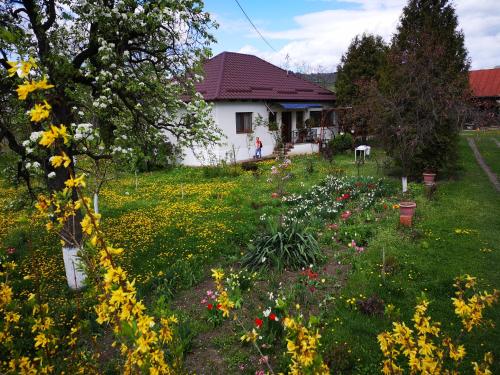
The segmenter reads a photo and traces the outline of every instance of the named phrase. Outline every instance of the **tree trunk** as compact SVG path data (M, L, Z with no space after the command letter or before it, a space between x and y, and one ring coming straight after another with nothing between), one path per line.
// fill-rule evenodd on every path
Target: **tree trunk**
M99 212L99 199L98 194L99 193L95 192L93 198L93 206L95 214L98 214Z
M82 247L82 226L81 228L82 215L80 211L77 211L74 216L69 216L59 234L63 241L62 250L68 286L74 290L82 289L86 276L82 269L82 261L78 254ZM46 173L55 172L56 176L48 181L48 188L51 193L63 191L66 187L65 182L71 177L70 170L74 171L74 153L71 147L67 147L63 146L64 151L71 160L70 168L53 168L48 157L45 163ZM72 121L69 102L64 96L64 94L60 94L53 106L53 114L58 123L69 125ZM75 202L79 199L76 190L72 190L71 200Z

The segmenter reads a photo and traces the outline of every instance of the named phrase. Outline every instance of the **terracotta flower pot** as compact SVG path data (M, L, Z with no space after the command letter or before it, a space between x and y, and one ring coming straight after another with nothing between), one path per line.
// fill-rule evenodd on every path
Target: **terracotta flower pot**
M416 203L414 202L400 202L399 206L400 210L400 216L413 216L416 208Z
M273 192L271 195L272 198L280 198L280 197L279 193Z
M401 215L400 218L400 224L407 227L411 227L412 225L412 216Z
M436 175L435 173L423 173L423 176L424 182L426 185L430 185L434 183Z

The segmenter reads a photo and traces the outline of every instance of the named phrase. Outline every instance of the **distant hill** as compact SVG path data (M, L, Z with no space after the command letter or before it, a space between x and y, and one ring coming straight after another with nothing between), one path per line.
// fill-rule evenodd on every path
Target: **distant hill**
M336 78L337 73L333 72L335 73L312 73L308 74L300 73L296 73L298 76L311 82L321 86L329 90L334 91L336 91L334 89Z

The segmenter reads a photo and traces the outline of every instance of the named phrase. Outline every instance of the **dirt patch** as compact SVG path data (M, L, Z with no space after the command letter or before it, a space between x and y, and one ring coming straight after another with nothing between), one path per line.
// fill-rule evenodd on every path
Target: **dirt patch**
M307 283L306 270L285 270L278 274L276 270L264 274L268 277L256 281L250 291L245 292L243 305L241 309L235 310L239 321L227 320L217 327L211 327L206 321L206 307L200 300L206 295L206 291L216 289L211 279L204 280L195 287L180 293L171 304L171 308L182 311L190 318L200 331L192 341L191 349L186 355L184 363L191 373L206 374L249 373L254 373L259 360L259 356L254 347L242 345L239 338L244 331L252 328L254 319L269 305L268 291L276 293L277 288L293 288L300 284L299 279L304 282L298 302L303 306L302 311L306 317L320 314L321 301L329 295L338 294L347 281L350 267L338 260L350 251L346 246L334 251L326 248L324 252L327 257L327 261L317 269L317 287L312 287ZM272 366L277 359L271 357L270 362ZM244 324L245 330L239 325L238 321ZM233 269L238 269L239 265L235 264Z

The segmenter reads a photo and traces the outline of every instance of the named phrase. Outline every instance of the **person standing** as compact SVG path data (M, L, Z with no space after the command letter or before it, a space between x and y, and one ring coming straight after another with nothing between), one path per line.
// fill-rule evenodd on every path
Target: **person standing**
M254 158L258 159L261 158L262 158L262 142L261 142L259 137L256 137L255 148L255 153Z

